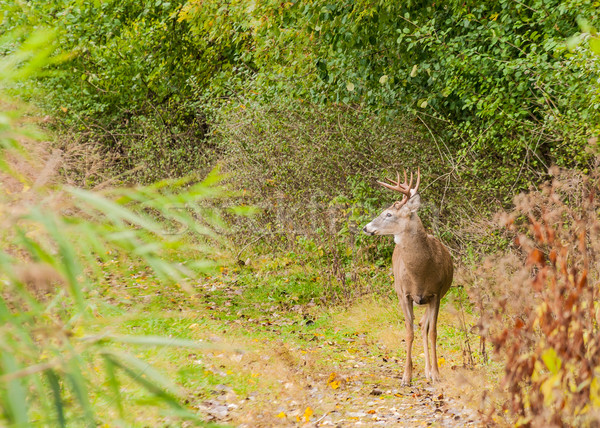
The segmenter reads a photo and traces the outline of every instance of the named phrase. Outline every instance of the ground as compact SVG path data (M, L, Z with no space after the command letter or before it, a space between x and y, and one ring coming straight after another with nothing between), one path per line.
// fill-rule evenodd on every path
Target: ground
M175 349L145 350L140 356L175 377L189 406L199 411L204 420L241 427L286 426L483 426L482 418L476 411L478 403L469 401L456 384L457 380L475 376L476 370L466 368L464 341L454 307L456 302L445 299L440 316L439 359L443 381L434 385L425 380L421 340L415 340L413 383L411 387L400 387L404 360L403 321L397 306L388 296L366 296L347 305L323 306L310 301L300 304L293 291L297 285L282 289L269 284L277 283L277 273L265 278L261 269L253 270L235 267L192 283L192 294L175 285L154 293L155 285L145 273L132 274L129 283L113 286L105 293L126 312L143 306L136 320L129 315L123 332L133 334L157 334L199 340L217 348L201 352ZM136 422L144 422L141 412Z

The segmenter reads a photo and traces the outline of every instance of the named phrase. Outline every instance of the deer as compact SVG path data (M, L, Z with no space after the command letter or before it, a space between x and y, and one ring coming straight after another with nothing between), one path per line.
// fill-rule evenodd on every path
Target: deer
M421 321L422 336L425 359L425 377L434 384L440 380L436 347L437 337L437 322L441 299L450 288L453 278L453 263L451 253L437 238L427 233L417 213L421 203L418 190L421 179L419 167L415 187L413 188L413 173L410 174L410 182L408 182L406 170L404 170L404 182L400 183L400 173L395 182L389 179L385 182L378 181L379 184L391 190L398 191L403 195L402 200L395 202L364 227L363 231L369 235L394 235L395 246L392 257L392 265L394 280L394 285L404 317L406 333L406 359L402 382L402 386L410 386L412 378L412 346L414 338L413 315L413 303L427 306L426 311Z

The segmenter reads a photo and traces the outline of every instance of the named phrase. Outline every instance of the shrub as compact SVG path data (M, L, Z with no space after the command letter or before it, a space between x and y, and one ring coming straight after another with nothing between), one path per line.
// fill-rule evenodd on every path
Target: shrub
M518 425L535 426L589 426L600 421L600 358L598 285L600 240L599 202L597 196L600 190L600 174L596 171L589 176L555 169L551 171L554 179L539 190L515 197L515 210L501 219L514 236L513 251L503 259L488 260L479 273L481 281L474 291L474 301L478 302L481 313L480 327L483 336L493 343L495 352L504 365L503 387L506 398L503 408L515 415Z

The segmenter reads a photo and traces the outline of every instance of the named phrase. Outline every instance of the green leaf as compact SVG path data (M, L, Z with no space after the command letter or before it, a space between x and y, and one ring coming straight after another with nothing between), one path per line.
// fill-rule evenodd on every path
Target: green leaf
M110 357L102 356L105 364L107 378L107 382L111 391L113 395L113 400L116 405L121 419L124 419L124 411L121 393L120 392L120 384L117 377L115 369L115 365Z
M58 377L54 370L50 369L44 372L49 383L52 392L53 398L54 403L57 414L58 424L62 427L66 427L66 423L63 404Z
M162 232L160 225L146 216L142 216L131 211L114 202L107 199L96 193L72 187L69 191L88 206L96 209L115 224L122 224L126 222L157 234Z
M590 49L597 55L600 55L600 38L598 37L594 37L589 40Z
M190 348L199 349L223 349L227 347L190 340L166 337L162 336L131 336L109 335L102 335L104 336L84 338L82 340L105 342L125 343L129 344L151 346L169 346Z
M9 381L6 387L7 398L6 403L8 406L9 417L16 426L28 426L28 408L26 396L27 396L26 390L22 384L23 378L17 378ZM2 370L4 375L12 373L19 370L18 362L13 354L9 352L1 351Z
M105 358L109 358L114 365L122 369L125 374L167 404L176 409L184 411L186 410L179 402L176 397L178 393L177 386L171 382L171 380L161 374L148 364L127 353L123 352L105 349L100 352ZM187 417L194 417L193 413L189 413Z
M556 352L553 348L548 348L542 353L541 357L544 363L548 369L552 374L557 374L561 368L562 362Z
M68 363L68 370L66 373L66 377L70 382L73 393L82 408L84 412L84 418L87 422L88 427L96 427L94 412L89 400L89 396L85 378L81 372L81 368L77 360L79 356L75 357L70 359Z

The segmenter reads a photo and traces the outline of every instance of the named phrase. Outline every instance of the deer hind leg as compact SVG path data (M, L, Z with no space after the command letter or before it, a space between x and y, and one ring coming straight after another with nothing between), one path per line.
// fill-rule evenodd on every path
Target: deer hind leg
M439 296L435 296L433 300L428 306L426 311L424 327L422 332L423 336L423 342L425 351L426 365L425 371L427 379L433 382L438 382L440 378L438 364L436 344L437 340L437 320L439 311L440 301ZM431 354L429 351L429 344L431 348Z
M422 336L424 352L425 360L425 375L428 380L431 380L431 365L428 340L429 333L431 326L431 304L429 304L423 317L420 323L420 325Z
M413 302L411 298L407 296L399 296L400 305L404 314L406 334L406 348L407 346L405 367L402 382L402 386L408 386L411 384L412 372L412 345L414 338L414 329L413 325L414 319L413 306Z

